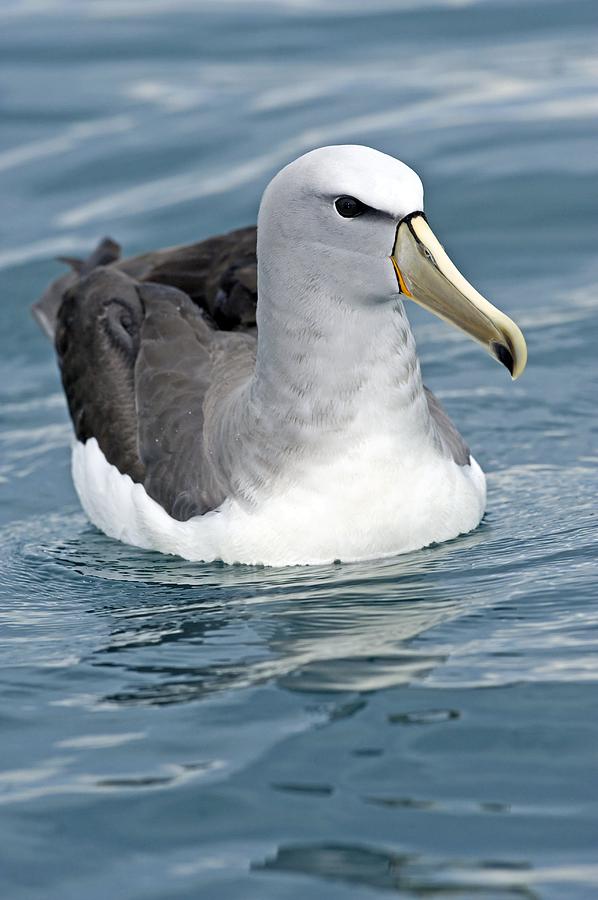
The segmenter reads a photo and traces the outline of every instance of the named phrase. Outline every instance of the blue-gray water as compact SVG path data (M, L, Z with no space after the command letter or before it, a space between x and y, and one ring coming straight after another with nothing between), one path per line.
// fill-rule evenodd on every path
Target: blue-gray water
M598 579L596 555L598 336L597 192L598 32L595 0L412 0L242 3L174 0L5 0L0 7L1 234L0 369L0 895L7 900L291 900L383 897L590 898L598 897ZM315 145L349 141L370 144L410 162L425 179L429 220L458 263L485 294L520 322L529 340L530 368L516 384L475 345L422 312L411 310L426 380L442 398L489 475L489 511L479 531L446 545L381 563L280 570L194 565L133 550L98 535L80 514L69 476L70 429L52 353L28 316L28 305L60 268L52 256L86 251L107 232L130 251L191 240L254 221L261 189L281 164Z

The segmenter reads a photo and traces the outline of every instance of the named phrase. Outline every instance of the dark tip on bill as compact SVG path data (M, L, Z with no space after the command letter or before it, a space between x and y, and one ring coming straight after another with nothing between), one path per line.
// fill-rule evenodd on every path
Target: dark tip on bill
M514 363L513 357L508 347L498 342L493 341L490 345L495 356L509 371L513 377Z

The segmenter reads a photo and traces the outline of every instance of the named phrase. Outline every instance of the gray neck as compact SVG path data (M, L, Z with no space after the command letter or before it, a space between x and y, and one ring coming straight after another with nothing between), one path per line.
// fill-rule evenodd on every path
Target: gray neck
M329 452L336 443L376 432L399 434L402 430L406 440L422 436L430 430L429 414L412 332L399 299L366 304L351 301L339 296L325 279L299 280L286 265L264 271L260 266L258 282L258 346L256 368L251 387L252 405L261 419L270 419L273 434L288 447L311 447Z
M225 493L251 505L275 491L280 482L299 483L314 464L331 462L361 448L370 439L380 437L394 460L408 453L419 453L423 447L438 442L422 383L414 339L399 299L365 304L338 296L331 283L315 276L305 279L282 254L268 254L269 267L258 267L258 348L255 369L243 391L236 394L225 425L224 441L218 446L219 474Z

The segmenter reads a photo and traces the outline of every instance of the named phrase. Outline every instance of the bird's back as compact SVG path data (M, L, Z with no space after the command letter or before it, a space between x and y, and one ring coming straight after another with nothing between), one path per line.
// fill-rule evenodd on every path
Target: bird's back
M34 316L53 339L77 441L84 443L94 438L107 461L138 484L174 518L182 521L219 506L230 487L216 457L208 452L204 436L218 432L218 417L227 397L252 370L255 358L255 229L247 229L186 247L178 247L120 261L118 244L105 239L87 261L68 260L73 270L50 285L34 309ZM206 408L211 418L206 429Z

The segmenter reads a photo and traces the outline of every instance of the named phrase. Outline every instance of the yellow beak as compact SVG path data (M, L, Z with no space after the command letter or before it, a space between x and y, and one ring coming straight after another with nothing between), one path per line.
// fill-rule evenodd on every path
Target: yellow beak
M402 219L398 226L391 260L394 267L401 292L441 318L455 325L484 346L492 356L508 368L513 380L523 373L527 359L527 347L522 333L514 322L480 295L458 270L452 262L430 228L423 212L415 212Z

